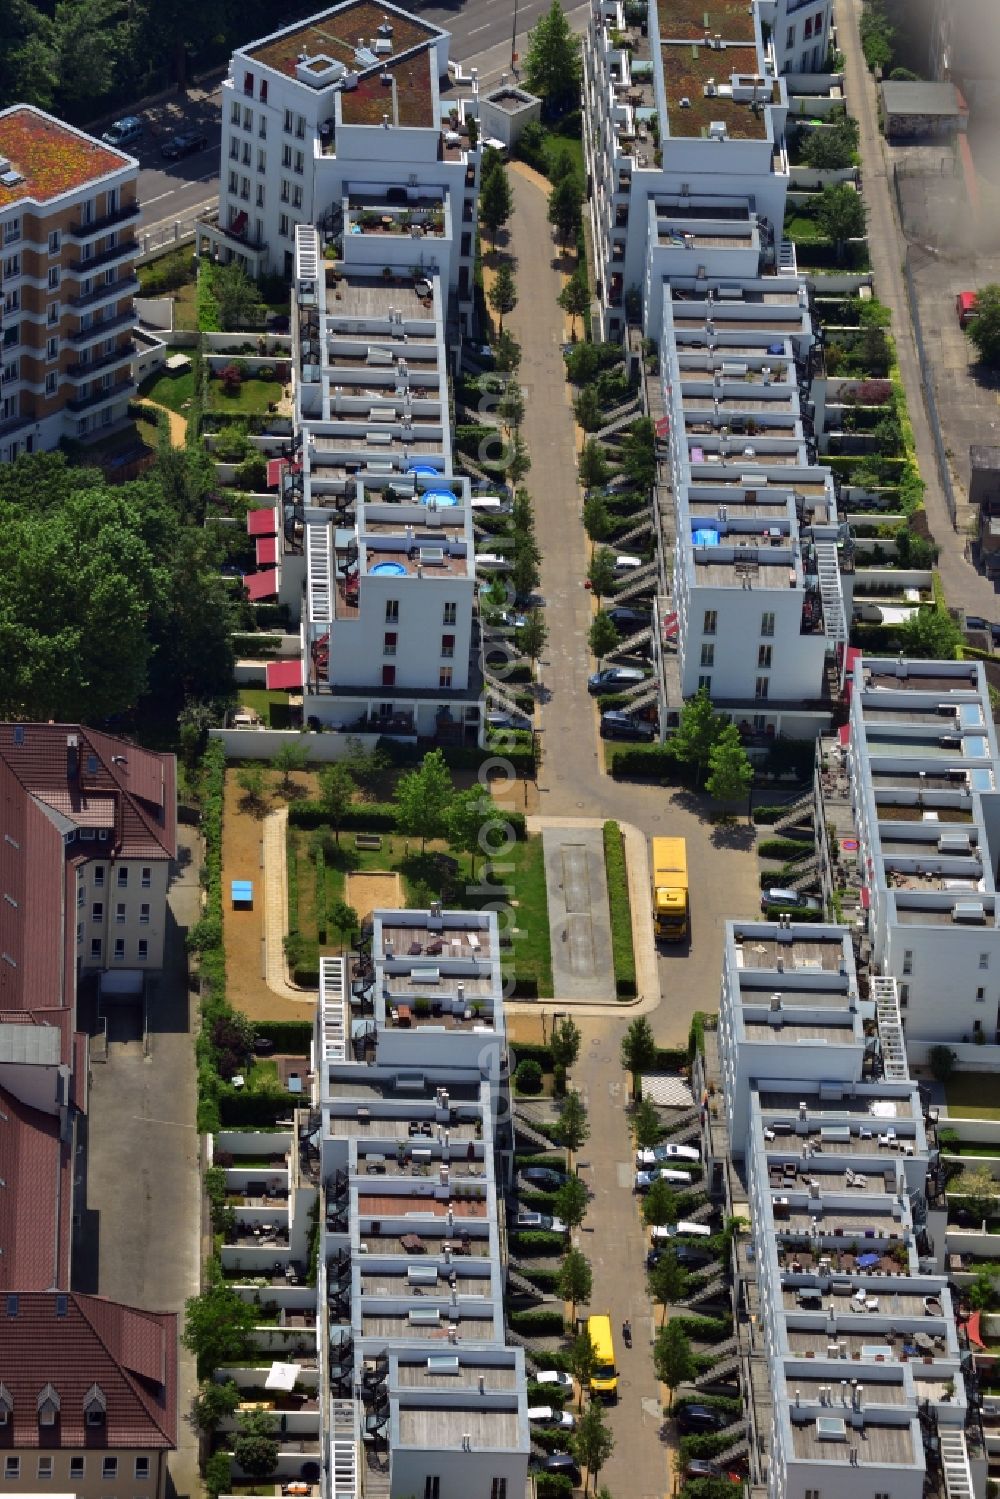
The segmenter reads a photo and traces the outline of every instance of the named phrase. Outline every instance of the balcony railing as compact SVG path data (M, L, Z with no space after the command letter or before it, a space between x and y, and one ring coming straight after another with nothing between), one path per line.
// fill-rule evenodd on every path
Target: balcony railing
M80 412L104 403L134 390L134 381L130 378L117 382L109 387L103 387L98 391L87 396L74 399L67 402L68 409L74 412Z
M134 274L111 283L106 283L88 294L66 298L66 304L72 308L85 308L106 300L115 299L136 293L139 288L139 280Z
M267 251L267 241L250 238L248 220L241 228L224 226L218 219L217 215L210 214L196 221L200 227L218 234L229 243L242 249L257 252Z
M88 328L83 328L69 335L68 341L73 344L81 346L96 339L107 336L121 329L134 327L137 317L135 310L130 311L115 318L93 323Z
M33 424L36 420L34 410L23 412L15 416L0 420L0 437L11 436L23 428Z
M135 351L135 342L130 340L118 346L114 351L95 360L84 363L76 363L67 367L66 374L70 379L87 378L91 375L131 357Z
M140 212L140 204L135 201L121 206L112 212L87 222L75 221L68 226L68 232L74 239L84 239L100 234L137 218Z
M84 275L119 260L138 254L139 246L136 239L126 239L112 248L90 257L69 262L68 268L73 274Z

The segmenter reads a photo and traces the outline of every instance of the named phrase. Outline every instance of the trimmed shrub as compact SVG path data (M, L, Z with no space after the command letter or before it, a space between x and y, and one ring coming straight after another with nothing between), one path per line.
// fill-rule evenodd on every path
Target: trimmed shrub
M789 863L794 863L814 853L814 846L812 842L781 838L763 839L758 844L758 854L762 857Z
M537 1499L570 1499L574 1491L573 1483L568 1475L558 1473L552 1474L540 1472L535 1475L535 1490Z
M514 1079L516 1089L522 1094L535 1095L542 1091L542 1069L536 1061L529 1058L521 1061L518 1065Z
M524 1336L561 1336L565 1329L564 1317L561 1309L533 1309L526 1311L514 1311L509 1314L510 1325Z
M618 999L635 997L637 988L630 906L623 837L618 822L606 821L603 826L603 838L610 912L613 962Z
M550 1231L540 1230L519 1230L510 1235L511 1246L515 1253L531 1256L545 1257L550 1256L560 1256L565 1252L566 1246L564 1236Z
M308 1053L313 1033L313 1026L309 1021L287 1020L264 1020L254 1024L258 1038L270 1040L278 1051L296 1054Z
M553 1068L553 1059L551 1049L547 1046L518 1042L511 1050L518 1064L529 1059L537 1063L543 1073L551 1072Z

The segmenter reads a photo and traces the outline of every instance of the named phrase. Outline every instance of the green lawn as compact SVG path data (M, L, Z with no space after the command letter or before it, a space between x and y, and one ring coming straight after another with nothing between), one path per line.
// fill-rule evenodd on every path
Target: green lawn
M793 212L790 218L786 219L784 231L785 237L797 243L811 242L815 241L826 242L825 237L820 230L814 217L802 212Z
M247 378L229 393L220 379L212 379L208 381L206 409L211 412L225 412L241 414L262 414L267 412L269 404L280 400L283 388L280 381Z
M240 687L238 693L240 702L257 713L266 727L289 728L288 692L256 688Z
M183 286L173 293L174 301L174 327L180 330L191 331L197 331L196 286L193 281L191 284Z
M144 380L139 388L140 396L146 398L175 412L182 413L194 397L194 371L190 368L176 374L160 371ZM174 351L168 349L168 354Z
M1000 1119L1000 1103L991 1102L998 1098L998 1079L996 1074L964 1072L954 1074L944 1086L949 1113L959 1118ZM943 1119L942 1123L947 1129L948 1121Z

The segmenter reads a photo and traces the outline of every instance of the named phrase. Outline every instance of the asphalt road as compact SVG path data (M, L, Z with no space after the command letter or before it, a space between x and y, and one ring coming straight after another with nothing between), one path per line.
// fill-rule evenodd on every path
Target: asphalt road
M148 133L135 152L140 162L139 193L143 208L143 233L160 239L174 221L185 220L217 197L219 180L220 112L221 83L208 91L192 90L187 96L144 110ZM464 67L478 66L481 85L487 88L499 82L502 74L510 70L515 0L461 0L451 5L425 4L412 0L405 8L451 32L450 57ZM160 157L161 142L183 125L196 125L209 136L209 149L179 162L166 164ZM550 0L517 0L516 48L523 55L529 29L547 8ZM572 29L584 32L589 12L588 4L565 6Z

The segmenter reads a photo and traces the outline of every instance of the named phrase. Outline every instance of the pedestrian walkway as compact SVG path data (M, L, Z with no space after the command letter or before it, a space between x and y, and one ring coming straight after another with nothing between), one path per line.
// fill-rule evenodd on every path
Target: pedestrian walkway
M589 826L543 826L542 837L547 889L554 991L567 1000L615 1000L615 978L612 951L609 903L601 825Z
M187 421L183 416L158 403L146 398L141 398L138 404L159 414L159 419L161 426L165 417L171 445L176 448L182 448L186 445L187 433Z
M316 1001L316 991L297 988L288 981L284 944L287 928L287 839L288 807L283 805L266 814L263 823L263 874L265 907L264 918L264 959L265 979L268 989L280 997L312 1007Z

